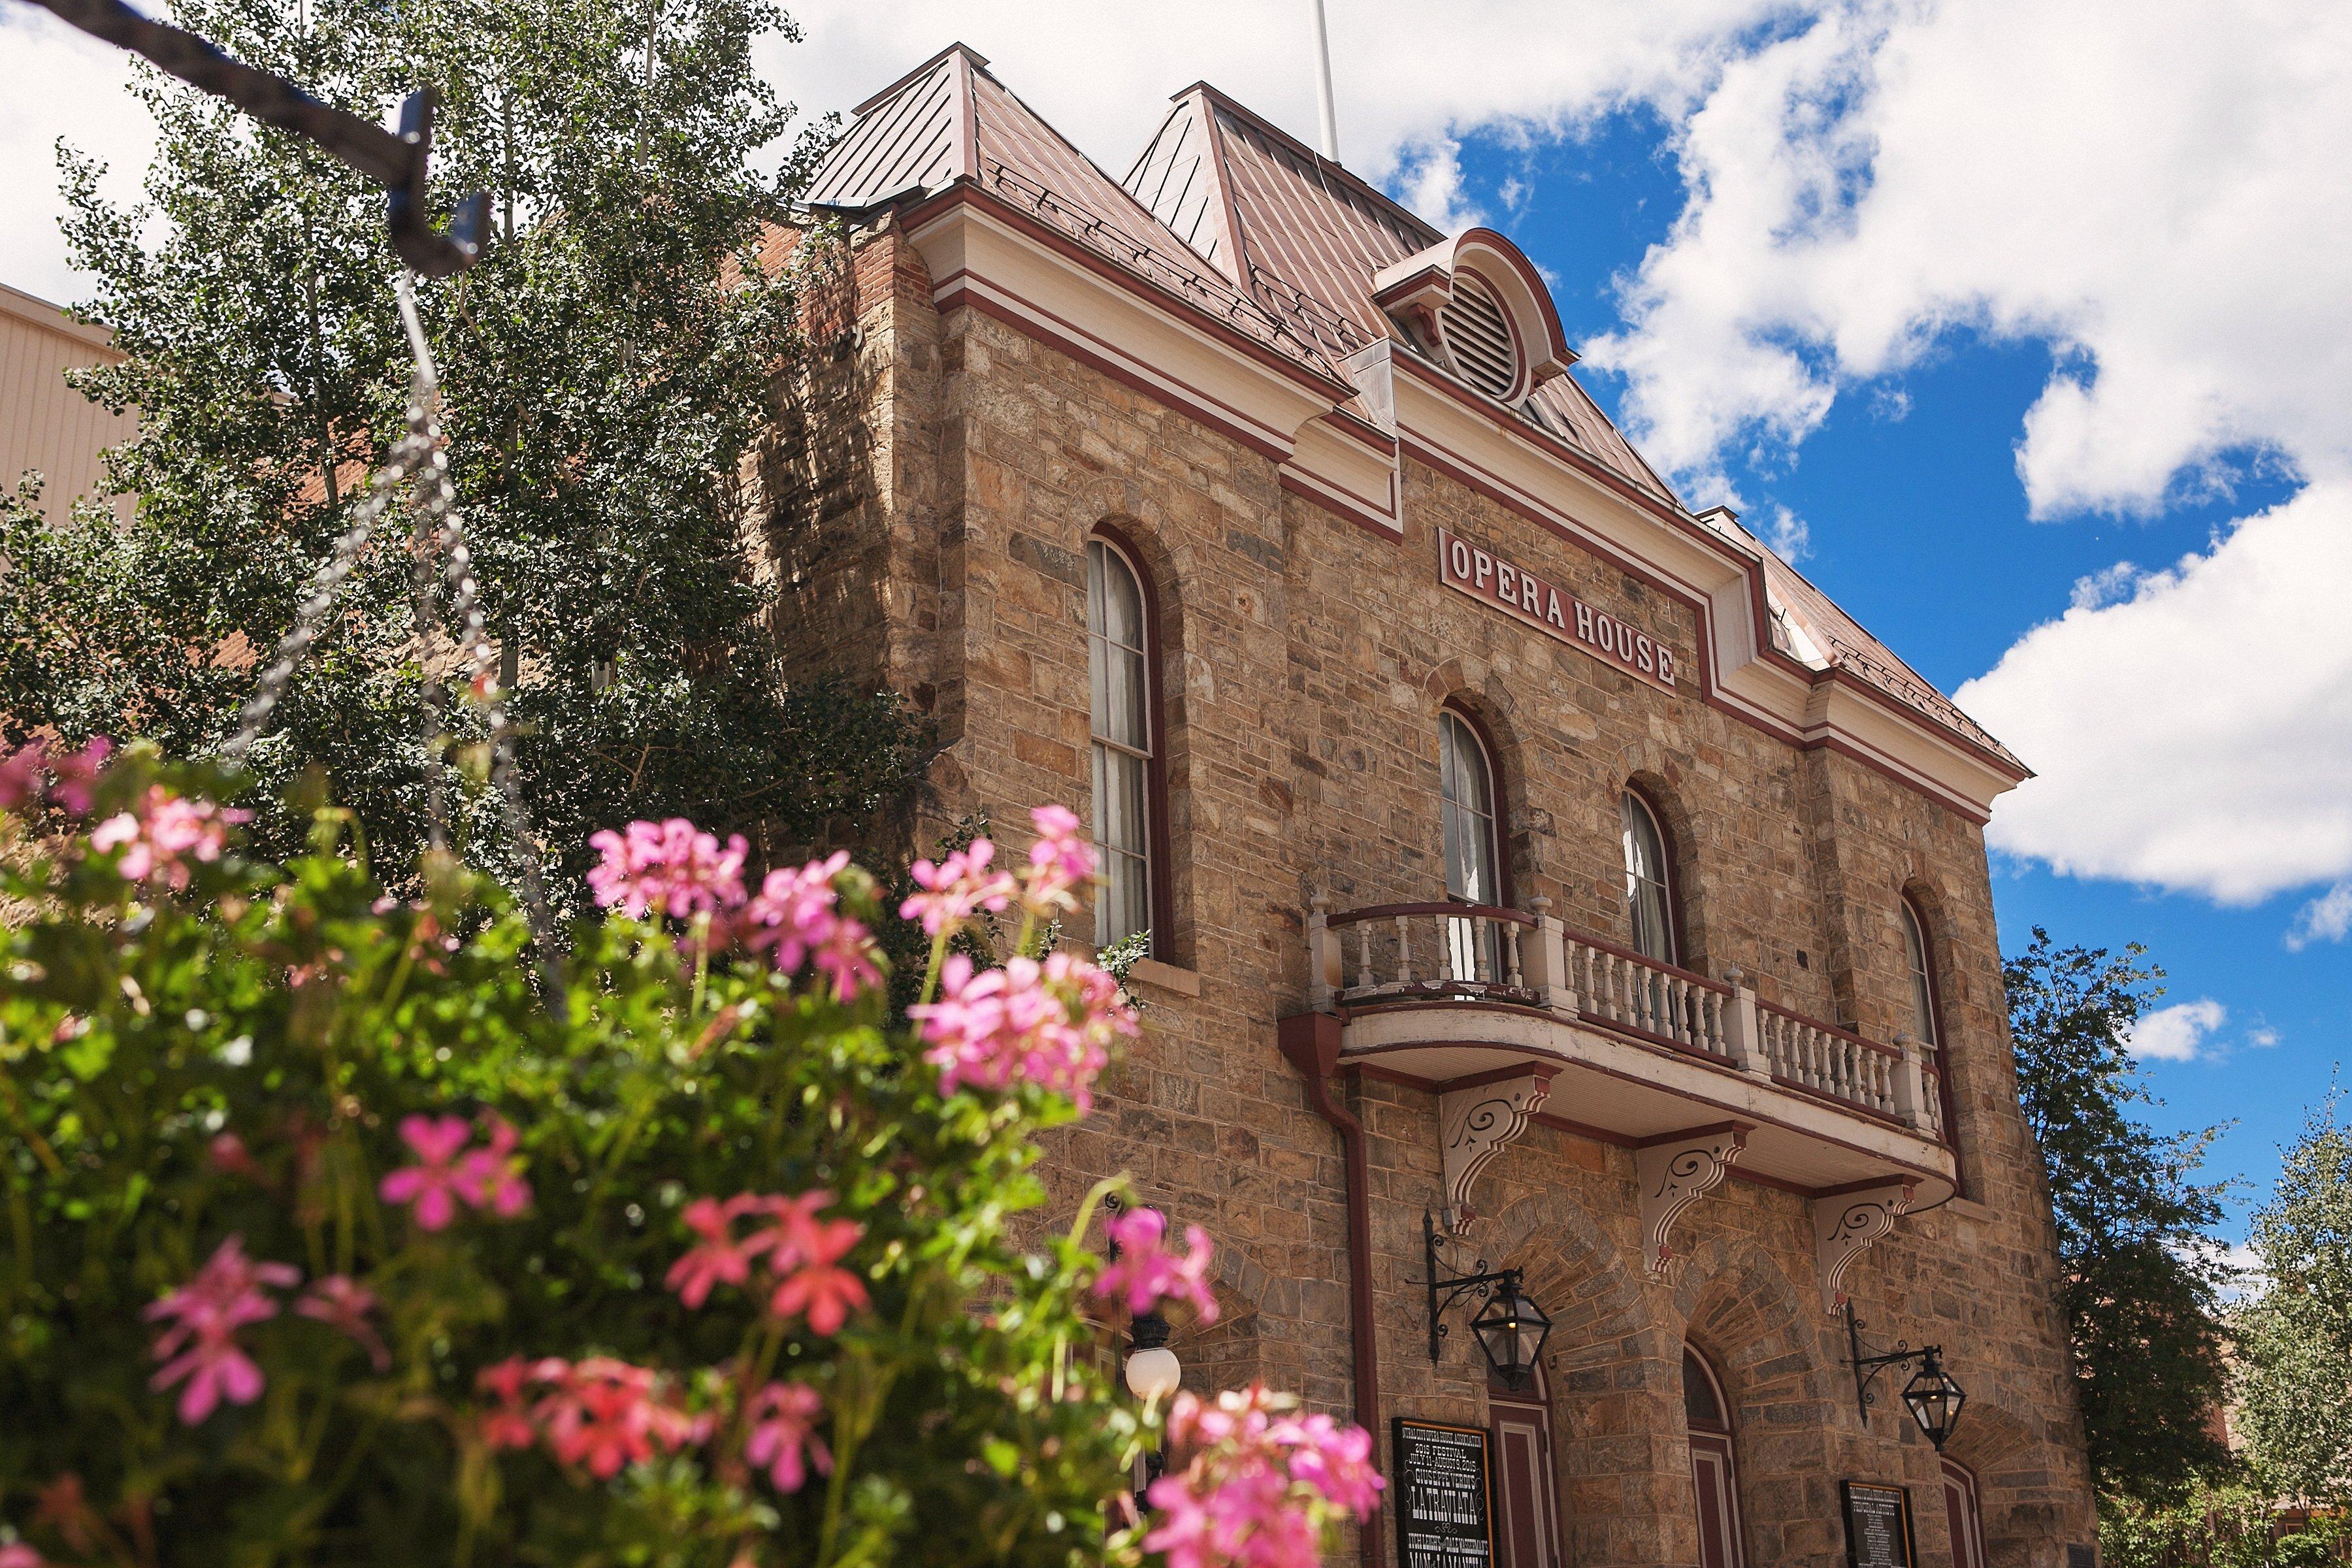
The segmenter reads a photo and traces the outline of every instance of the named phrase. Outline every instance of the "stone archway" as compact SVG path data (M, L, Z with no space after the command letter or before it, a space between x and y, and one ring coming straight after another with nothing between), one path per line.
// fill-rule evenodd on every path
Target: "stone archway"
M2053 1470L2064 1465L2069 1447L2041 1424L2019 1413L2032 1406L1973 1368L1962 1375L1970 1397L1946 1452L1976 1474L1987 1568L2028 1568L2054 1536L2088 1540L2094 1525L2081 1516L2080 1500L2087 1489L2087 1478ZM1935 1537L1945 1537L1941 1507L1937 1508Z
M1836 1528L1836 1498L1824 1489L1834 1470L1830 1433L1835 1415L1836 1382L1821 1343L1819 1301L1791 1280L1775 1258L1756 1242L1716 1236L1685 1257L1675 1278L1674 1309L1684 1338L1702 1352L1718 1375L1731 1404L1748 1563L1755 1566L1807 1561Z

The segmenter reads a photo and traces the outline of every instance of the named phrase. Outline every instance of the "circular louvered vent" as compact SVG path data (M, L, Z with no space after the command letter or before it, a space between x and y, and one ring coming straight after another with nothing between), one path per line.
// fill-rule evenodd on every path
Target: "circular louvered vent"
M1457 373L1475 388L1496 399L1508 399L1519 382L1518 352L1507 317L1486 285L1467 270L1455 273L1450 300L1437 312L1445 347Z

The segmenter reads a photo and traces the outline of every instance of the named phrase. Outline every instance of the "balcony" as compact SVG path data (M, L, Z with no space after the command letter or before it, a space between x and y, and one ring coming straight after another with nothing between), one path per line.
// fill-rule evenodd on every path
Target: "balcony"
M1480 1136L1458 1125L1482 1098L1490 1121L1500 1086L1514 1085L1503 1121L1535 1120L1637 1150L1645 1207L1653 1208L1654 1268L1670 1255L1675 1160L1692 1168L1685 1206L1736 1166L1739 1175L1822 1199L1883 1194L1890 1215L1940 1202L1954 1192L1956 1164L1943 1129L1936 1061L1915 1041L1886 1045L1762 1001L1736 969L1720 980L1658 963L1565 927L1538 898L1528 910L1444 902L1384 905L1334 913L1317 899L1307 927L1314 1012L1338 1033L1337 1061L1424 1088L1444 1097L1449 1208L1467 1209L1469 1182L1493 1150L1475 1158L1454 1147ZM1852 1205L1817 1203L1822 1214Z

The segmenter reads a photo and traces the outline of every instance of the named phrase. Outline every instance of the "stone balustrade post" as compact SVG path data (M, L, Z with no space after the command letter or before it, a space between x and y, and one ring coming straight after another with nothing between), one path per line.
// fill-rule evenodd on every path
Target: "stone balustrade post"
M1736 964L1726 969L1723 976L1734 990L1729 1005L1725 1010L1724 1023L1726 1049L1734 1065L1751 1077L1769 1081L1771 1076L1769 1062L1764 1048L1755 992L1748 985L1745 972Z
M1522 943L1521 958L1524 986L1537 993L1554 1014L1568 1019L1578 1015L1578 998L1568 972L1564 924L1549 913L1552 903L1548 898L1538 896L1528 902L1537 920L1532 943Z
M1317 1011L1330 1011L1336 985L1342 968L1342 959L1328 923L1328 899L1319 893L1312 898L1307 930L1312 1007Z
M1906 1031L1896 1034L1894 1043L1902 1053L1902 1059L1895 1065L1892 1086L1895 1113L1907 1129L1925 1131L1928 1125L1928 1110L1924 1073L1925 1047L1916 1037Z

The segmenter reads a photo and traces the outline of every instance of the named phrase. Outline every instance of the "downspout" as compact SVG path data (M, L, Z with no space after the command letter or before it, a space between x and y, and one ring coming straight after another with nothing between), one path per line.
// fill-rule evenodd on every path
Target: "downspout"
M1280 1019L1277 1035L1282 1052L1303 1077L1309 1106L1339 1133L1343 1155L1355 1421L1372 1435L1375 1456L1379 1451L1379 1388L1371 1275L1368 1163L1361 1121L1332 1098L1330 1079L1339 1061L1341 1036L1340 1019L1328 1014L1310 1013ZM1358 1530L1363 1568L1383 1568L1380 1521L1368 1519Z

